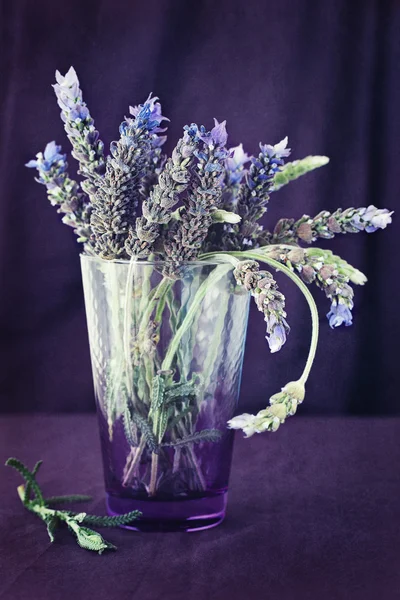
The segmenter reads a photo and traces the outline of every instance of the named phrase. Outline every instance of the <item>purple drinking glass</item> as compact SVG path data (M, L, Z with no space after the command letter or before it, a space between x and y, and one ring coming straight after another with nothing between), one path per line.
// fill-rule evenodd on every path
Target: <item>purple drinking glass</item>
M108 511L113 516L140 509L142 517L128 528L143 531L193 531L213 527L224 520L233 445L233 432L227 429L227 422L234 414L238 399L248 316L249 294L235 283L232 264L206 261L192 262L182 266L178 275L173 278L163 275L165 264L161 262L139 261L109 261L82 255L81 261L94 384L99 421Z

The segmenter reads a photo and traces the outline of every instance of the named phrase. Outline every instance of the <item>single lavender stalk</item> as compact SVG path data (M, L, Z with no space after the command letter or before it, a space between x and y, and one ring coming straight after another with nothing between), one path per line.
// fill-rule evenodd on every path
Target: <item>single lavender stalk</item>
M359 231L374 232L378 229L383 229L392 222L391 216L394 212L387 209L378 209L373 204L368 207L342 209L338 209L333 213L322 211L312 218L305 214L298 220L284 218L279 220L272 233L264 231L258 239L258 245L273 244L289 244L303 242L310 244L319 238L332 239L337 233L358 233Z
M240 185L235 211L242 219L239 224L231 226L225 226L225 232L222 239L224 250L240 250L254 245L257 238L261 233L262 228L257 222L266 211L269 198L269 193L273 187L275 175L279 172L280 167L284 165L283 158L289 156L291 150L287 148L288 138L273 146L260 144L260 152L257 158L251 157L251 165L246 175L246 181Z
M127 240L129 230L134 221L139 201L142 183L149 157L153 149L154 141L154 135L164 130L159 127L161 121L166 118L161 115L161 107L157 100L150 95L146 102L138 108L130 108L133 118L128 118L120 124L120 139L110 145L111 156L107 157L106 170L104 176L98 183L98 190L92 199L93 205L93 211L91 221L93 232L93 242L96 254L105 259L126 258L125 244Z
M197 181L192 185L188 199L184 200L184 205L179 215L179 220L175 222L168 232L164 245L166 254L170 262L167 272L168 276L176 276L180 269L179 265L187 261L195 260L206 237L213 220L212 215L214 210L219 207L222 193L222 178L224 170L224 164L227 154L225 147L227 137L225 122L219 123L215 119L215 126L208 134L203 129L199 131L195 125L187 132L195 139L200 138L203 142L202 150L195 152L197 160Z
M349 284L350 278L349 269L350 265L338 257L315 248L318 252L314 253L311 249L279 245L262 248L263 254L280 262L290 268L293 272L297 272L305 283L310 284L314 282L325 294L331 301L331 310L327 315L331 328L337 327L344 323L347 327L352 324L352 314L354 291ZM365 276L359 271L354 268L353 282L363 285L366 280Z
M303 402L305 395L305 390L304 383L300 380L287 383L279 393L273 395L269 401L270 406L260 411L255 415L245 413L234 418L228 421L228 427L232 429L242 429L246 438L250 437L256 433L261 433L266 431L275 432L287 417L294 415L299 404Z
M56 83L53 87L61 110L61 117L64 123L64 127L73 149L72 155L79 163L79 173L87 179L81 185L82 189L91 197L95 192L101 177L105 172L104 145L99 139L99 134L94 126L94 122L85 103L82 98L82 92L79 86L79 81L74 68L72 66L64 77L56 70Z
M285 319L287 313L284 311L285 301L285 297L278 289L277 285L272 275L267 271L260 271L258 263L253 260L246 260L238 263L234 271L234 275L238 284L243 285L251 294L254 297L258 310L264 314L264 318L267 324L267 333L266 338L272 353L279 351L286 340L286 335L291 330Z
M87 243L91 235L90 222L91 206L86 195L80 191L78 183L69 178L67 171L68 165L65 154L61 154L61 146L58 146L54 141L47 144L44 153L40 152L36 155L36 160L29 161L25 166L37 169L39 176L36 181L46 186L49 201L53 206L57 206L59 214L64 212L63 223L73 228L79 242L85 243L85 252L92 253Z
M144 200L142 208L144 214L136 220L136 227L130 226L129 237L126 244L126 250L130 256L147 256L154 251L154 244L161 233L163 226L169 223L172 217L171 209L176 205L182 192L187 189L190 179L190 169L192 158L198 144L198 139L186 132L178 142L171 156L166 162L159 176L157 184L150 193L148 198ZM197 125L193 125L197 129Z

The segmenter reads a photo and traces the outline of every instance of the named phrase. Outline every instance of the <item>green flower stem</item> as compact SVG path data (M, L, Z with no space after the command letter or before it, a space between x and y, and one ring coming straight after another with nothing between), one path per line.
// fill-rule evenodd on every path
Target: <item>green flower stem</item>
M128 395L131 399L133 395L133 376L131 350L131 328L132 306L133 278L135 267L135 261L133 256L129 263L125 291L124 320L124 328L123 341L125 361L126 381Z
M312 324L312 332L309 352L305 367L299 381L304 385L308 378L314 360L318 342L319 328L319 317L316 305L312 295L304 282L286 266L260 252L254 251L233 252L225 253L209 253L201 255L198 259L203 260L215 257L218 254L221 258L227 254L242 260L249 259L263 262L282 272L296 284L302 292L306 299L310 309Z
M124 477L122 485L126 487L129 485L133 475L139 463L141 457L146 446L146 440L144 435L142 434L139 445L135 450L135 453Z
M186 315L181 325L175 334L171 341L167 352L161 366L161 370L166 371L170 369L176 353L177 353L182 337L191 325L199 307L206 294L208 289L223 277L232 268L231 264L227 265L226 264L217 267L205 280L200 286ZM152 452L151 469L151 473L149 489L149 495L154 496L156 492L158 464L158 454ZM192 448L190 454L200 481L201 485L205 485L204 479L199 476L197 461ZM160 289L161 285L170 287L171 283L164 280L159 285L159 291L157 295L159 299L164 291L164 287ZM156 413L153 417L153 422L157 423L159 415ZM235 259L230 258L229 262L234 263ZM149 314L150 317L152 311Z
M207 485L202 472L195 453L193 444L188 444L187 448L189 455L190 461L195 472L198 480L199 486L202 491L206 490ZM182 423L178 425L178 430L183 437L187 437L188 433L184 425Z
M181 325L172 339L165 357L162 363L161 369L166 371L170 369L181 340L184 334L189 328L196 313L209 288L222 278L232 267L230 264L228 265L222 265L217 267L200 286L186 315Z
M157 454L153 452L152 454L151 461L151 472L149 488L149 492L148 492L150 497L155 496L156 492L157 484L158 460L158 454Z

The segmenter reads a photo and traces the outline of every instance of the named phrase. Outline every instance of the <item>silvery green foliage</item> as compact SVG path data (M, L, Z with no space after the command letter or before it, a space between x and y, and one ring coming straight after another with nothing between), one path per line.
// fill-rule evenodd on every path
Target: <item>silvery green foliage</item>
M286 336L291 329L286 321L285 302L285 298L283 294L279 292L278 287L272 275L267 271L260 271L258 263L252 259L238 262L234 271L234 275L238 283L244 286L251 294L254 298L258 310L264 314L264 319L267 324L267 333L266 338L272 353L280 350L286 340Z
M88 242L91 234L90 225L91 206L88 200L87 195L80 191L79 186L75 181L69 178L67 170L68 166L66 159L66 155L61 154L61 146L58 146L54 141L47 144L44 153L40 152L36 154L36 160L29 161L26 165L29 168L36 168L38 172L39 176L36 181L46 186L49 200L52 205L58 207L58 212L64 214L62 221L67 225L74 228L74 232L78 237L78 241L84 243ZM90 248L87 244L84 249L89 253L92 253Z
M319 238L326 239L332 239L337 233L357 233L362 230L371 233L384 228L392 222L391 216L393 212L386 209L378 209L373 205L356 209L351 207L345 210L339 208L333 213L322 211L312 218L308 215L304 215L298 220L284 218L279 220L272 233L266 231L262 233L258 240L258 245L271 244L289 244L302 242L310 244Z
M22 462L15 458L10 458L5 462L6 466L10 466L20 473L27 484L18 487L18 494L24 506L43 520L47 527L47 531L51 542L55 542L55 532L61 523L65 523L74 534L78 545L84 549L94 551L100 554L106 549L117 549L114 545L108 542L97 532L87 527L88 524L103 527L114 527L128 524L138 519L142 514L138 511L133 511L124 515L119 515L114 517L89 515L85 512L78 513L68 510L50 508L55 504L79 502L90 500L89 496L75 495L45 498L36 480L36 475L43 461L39 461L31 472Z
M61 115L67 135L72 145L72 155L79 163L79 173L87 179L82 184L83 190L91 196L95 193L97 183L105 171L104 145L99 138L99 132L94 128L94 123L86 104L83 100L78 78L75 70L72 66L64 77L56 70L56 83L53 87L61 110Z
M172 153L172 157L168 158L158 177L158 182L150 192L148 197L143 200L142 209L143 215L137 218L135 224L130 226L128 239L126 243L126 250L129 255L141 257L149 255L154 249L154 244L162 231L162 227L168 224L172 217L172 210L178 202L181 193L187 189L191 176L190 169L195 151L199 141L195 136L190 136L187 130L178 142Z
M165 238L164 247L167 258L170 264L165 273L171 276L178 274L182 263L196 259L206 238L213 221L212 212L219 207L222 193L225 162L227 155L226 147L227 137L225 122L219 123L215 119L215 126L210 132L206 132L203 127L199 129L194 125L187 129L187 133L194 141L199 140L203 142L201 147L194 153L197 159L196 172L190 186L188 197L183 199L183 207L179 214L180 219L172 224Z
M161 114L161 105L157 102L158 98L150 95L146 102L138 107L131 108L132 118L128 117L122 123L120 127L120 139L116 142L112 142L110 148L111 154L107 159L105 174L97 184L98 190L92 198L93 206L93 212L91 217L92 237L95 253L102 258L107 259L125 258L128 233L133 226L141 196L142 181L145 177L149 159L154 154L154 140L158 132L164 131L159 126L164 118Z

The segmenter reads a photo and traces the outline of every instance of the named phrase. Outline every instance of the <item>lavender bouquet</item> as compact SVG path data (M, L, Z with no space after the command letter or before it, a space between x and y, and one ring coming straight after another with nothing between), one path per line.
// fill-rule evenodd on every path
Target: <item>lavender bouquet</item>
M96 398L99 414L109 511L112 515L139 509L144 515L136 529L168 523L170 528L193 529L214 525L223 519L233 439L231 429L242 429L246 436L278 429L304 399L305 387L315 354L318 335L318 312L309 288L312 283L323 291L331 304L327 318L331 327L352 325L353 284L364 285L366 276L334 253L311 245L319 239L330 239L341 233L374 232L390 224L392 212L372 206L324 211L313 217L304 215L297 219L282 218L269 230L259 224L267 210L271 195L297 178L328 163L326 156L312 156L285 163L290 154L287 137L275 145L261 144L255 157L247 154L241 145L229 148L225 120L209 129L195 124L186 125L170 157L163 154L167 121L157 97L149 96L143 104L131 107L107 156L81 92L75 69L71 68L64 77L57 71L54 88L74 157L78 162L79 183L69 176L66 156L54 141L26 165L38 171L37 181L46 187L49 200L63 215L62 221L73 228L82 247L81 259ZM284 295L279 291L273 272L280 271L301 289L310 308L312 325L310 349L303 373L270 398L268 406L256 414L234 415L238 394L247 320L248 298L252 296L266 323L266 337L271 353L281 350L289 334Z

